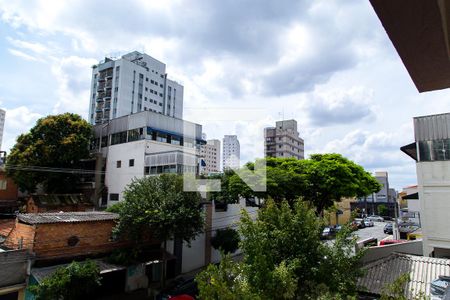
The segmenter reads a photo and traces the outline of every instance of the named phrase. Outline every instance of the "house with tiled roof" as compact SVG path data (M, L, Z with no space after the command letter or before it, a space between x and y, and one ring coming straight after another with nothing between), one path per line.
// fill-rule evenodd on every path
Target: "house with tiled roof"
M403 274L409 274L410 280L405 287L405 297L410 300L419 295L431 296L431 292L430 288L432 282L442 276L450 276L450 259L435 258L397 253L393 253L388 256L370 263L364 266L365 275L359 279L357 284L360 294L366 296L369 300L371 296L376 299L382 294L384 288L388 285L392 283Z
M19 214L16 219L13 228L6 238L3 247L9 249L28 249L34 253L37 261L69 259L80 256L90 256L110 252L122 245L125 241L117 241L112 239L112 230L118 219L118 215L113 213L105 212L62 212L55 213Z

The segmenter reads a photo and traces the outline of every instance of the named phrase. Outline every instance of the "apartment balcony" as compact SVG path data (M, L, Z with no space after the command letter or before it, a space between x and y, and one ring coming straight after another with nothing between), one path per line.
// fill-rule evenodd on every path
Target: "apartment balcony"
M107 71L105 77L106 75L106 79L112 79L113 75L113 71L111 70L112 71Z
M100 75L98 79L99 84L100 82L104 82L106 80L106 76L102 75Z
M100 103L104 102L103 96L102 98L96 98L96 103Z
M110 109L111 107L111 102L110 101L106 101L104 105L105 110L106 109Z
M98 92L97 98L104 98L105 96L105 92Z
M105 94L104 99L106 100L111 99L111 91L108 92L108 90Z
M105 85L106 90L107 89L111 89L112 87L112 80L108 80Z
M104 83L100 83L97 87L97 91L100 92L98 91L103 91L105 87L105 84Z

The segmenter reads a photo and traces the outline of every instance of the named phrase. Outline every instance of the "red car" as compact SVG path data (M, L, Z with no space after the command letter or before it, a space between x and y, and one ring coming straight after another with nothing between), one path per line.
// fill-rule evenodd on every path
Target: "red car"
M395 244L399 243L403 243L406 241L402 240L383 240L381 241L380 241L379 245L381 246Z

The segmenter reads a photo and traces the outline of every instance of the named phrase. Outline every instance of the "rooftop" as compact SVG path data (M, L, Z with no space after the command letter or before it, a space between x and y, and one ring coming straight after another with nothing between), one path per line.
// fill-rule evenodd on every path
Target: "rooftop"
M65 223L90 222L96 221L115 220L119 218L118 214L106 212L62 212L58 213L46 213L18 214L18 220L23 223L32 225L37 224Z
M366 274L358 280L358 284L359 290L374 294L380 295L385 286L395 281L400 276L408 272L411 279L405 290L407 299L411 299L416 295L423 293L430 296L430 283L441 275L450 276L450 260L448 259L425 257L398 253L394 253L389 256L369 264L364 267Z

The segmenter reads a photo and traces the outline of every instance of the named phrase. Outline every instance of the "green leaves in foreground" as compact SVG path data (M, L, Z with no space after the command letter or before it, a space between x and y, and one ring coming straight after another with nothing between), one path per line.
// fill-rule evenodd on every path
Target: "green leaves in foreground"
M315 210L302 201L296 201L292 208L285 200L278 205L273 201L268 201L265 206L258 213L255 221L244 211L239 230L242 237L240 247L243 252L243 262L232 262L228 257L218 266L211 265L197 277L199 285L201 299L248 299L293 299L317 299L326 295L334 299L349 299L356 294L356 285L357 279L361 274L359 263L360 254L354 255L353 251L355 242L351 235L351 229L345 227L338 235L334 244L328 244L320 241L320 234L323 221L316 216Z
M30 286L29 289L35 296L37 300L52 300L59 299L70 300L81 299L84 297L88 296L94 291L96 287L100 286L100 276L99 269L96 263L90 260L81 263L73 262L66 267L59 268L50 276L46 278L38 285Z

